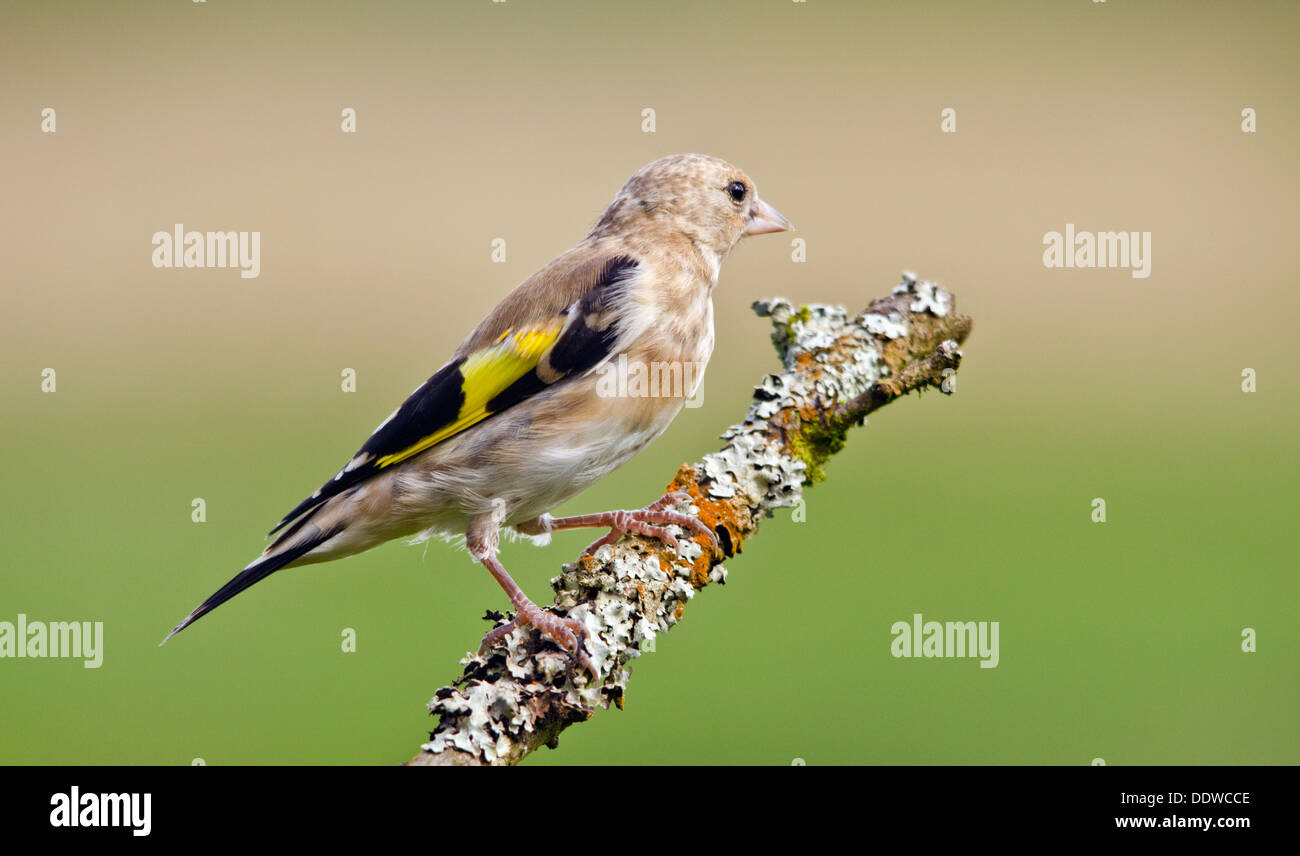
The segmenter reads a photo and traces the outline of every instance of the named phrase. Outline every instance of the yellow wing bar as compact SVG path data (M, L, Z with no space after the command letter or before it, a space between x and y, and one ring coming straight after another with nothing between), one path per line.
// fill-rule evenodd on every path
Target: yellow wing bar
M379 458L375 463L380 469L403 461L457 434L491 415L486 405L528 373L534 370L548 349L554 344L562 329L564 318L559 317L545 327L515 331L507 330L495 344L479 350L468 356L459 368L462 380L463 403L455 420L403 450Z

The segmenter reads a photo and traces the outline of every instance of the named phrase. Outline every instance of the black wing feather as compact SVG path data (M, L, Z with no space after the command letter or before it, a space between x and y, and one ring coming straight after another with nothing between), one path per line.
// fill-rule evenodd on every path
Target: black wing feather
M343 470L293 509L268 534L273 535L296 518L318 507L334 496L364 481L379 471L374 462L379 458L407 448L434 431L456 419L464 400L459 369L464 360L457 359L444 366L409 396L387 421L370 436L353 458L369 453L368 461L349 470Z
M460 368L465 360L461 358L448 363L416 390L380 428L375 431L352 459L365 455L365 462L342 471L290 511L269 534L273 535L300 516L285 538L309 518L309 513L336 495L364 481L381 470L375 461L409 448L457 419L465 399ZM562 378L582 374L609 357L619 334L611 309L618 286L640 266L636 259L622 255L609 259L594 282L568 310L571 318L544 360L549 381L536 369L529 371L487 403L487 409L494 415L540 392L552 383L557 373Z
M276 554L264 557L243 570L198 606L162 640L162 644L217 607L276 571L293 562L342 531L342 525L327 532L318 533L300 544Z

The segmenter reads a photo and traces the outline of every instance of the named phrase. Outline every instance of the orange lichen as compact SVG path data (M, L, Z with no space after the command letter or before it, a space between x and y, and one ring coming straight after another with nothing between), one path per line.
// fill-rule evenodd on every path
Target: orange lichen
M678 491L687 493L698 510L697 518L716 533L723 532L719 537L720 545L727 556L741 552L743 541L752 529L749 523L749 515L743 501L732 498L717 499L708 495L699 486L697 469L688 464L682 464L673 481L667 486L667 491ZM701 554L693 562L689 577L690 584L698 589L709 585L713 567L722 561L722 557L715 553L712 545L701 535L692 539L703 548Z

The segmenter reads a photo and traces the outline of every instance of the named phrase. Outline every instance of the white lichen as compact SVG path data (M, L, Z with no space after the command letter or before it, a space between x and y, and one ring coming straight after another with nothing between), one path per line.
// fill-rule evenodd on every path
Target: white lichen
M456 685L440 689L428 708L442 720L423 750L434 754L455 750L489 764L515 760L530 748L539 733L551 734L622 697L629 675L627 663L653 648L657 636L678 622L682 606L697 594L697 584L726 582L727 571L716 557L700 578L696 568L705 548L687 532L671 527L682 548L668 567L660 563L667 548L653 550L639 538L601 547L592 558L567 565L553 581L556 610L581 622L587 631L586 652L603 676L599 683L575 669L572 657L528 628L516 629L486 655L466 654L465 675ZM814 304L798 308L779 297L753 304L757 314L771 318L783 370L766 375L756 387L745 420L723 432L724 448L703 458L692 471L702 497L751 515L754 521L776 508L799 505L809 465L794 455L770 421L785 409L819 409L856 398L888 374L881 349L911 332L908 312L944 317L952 311L952 297L940 287L905 271L893 297L884 299L855 318L839 307ZM955 341L940 346L956 353Z

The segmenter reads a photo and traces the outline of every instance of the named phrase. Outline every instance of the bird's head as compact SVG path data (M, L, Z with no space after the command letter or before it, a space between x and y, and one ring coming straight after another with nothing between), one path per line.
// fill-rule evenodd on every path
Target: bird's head
M774 208L760 199L753 182L743 171L721 159L699 154L679 154L665 157L648 164L631 177L599 220L592 234L619 233L632 230L651 232L662 230L685 235L703 250L711 251L719 259L726 256L742 236L783 231L792 228L791 223Z

